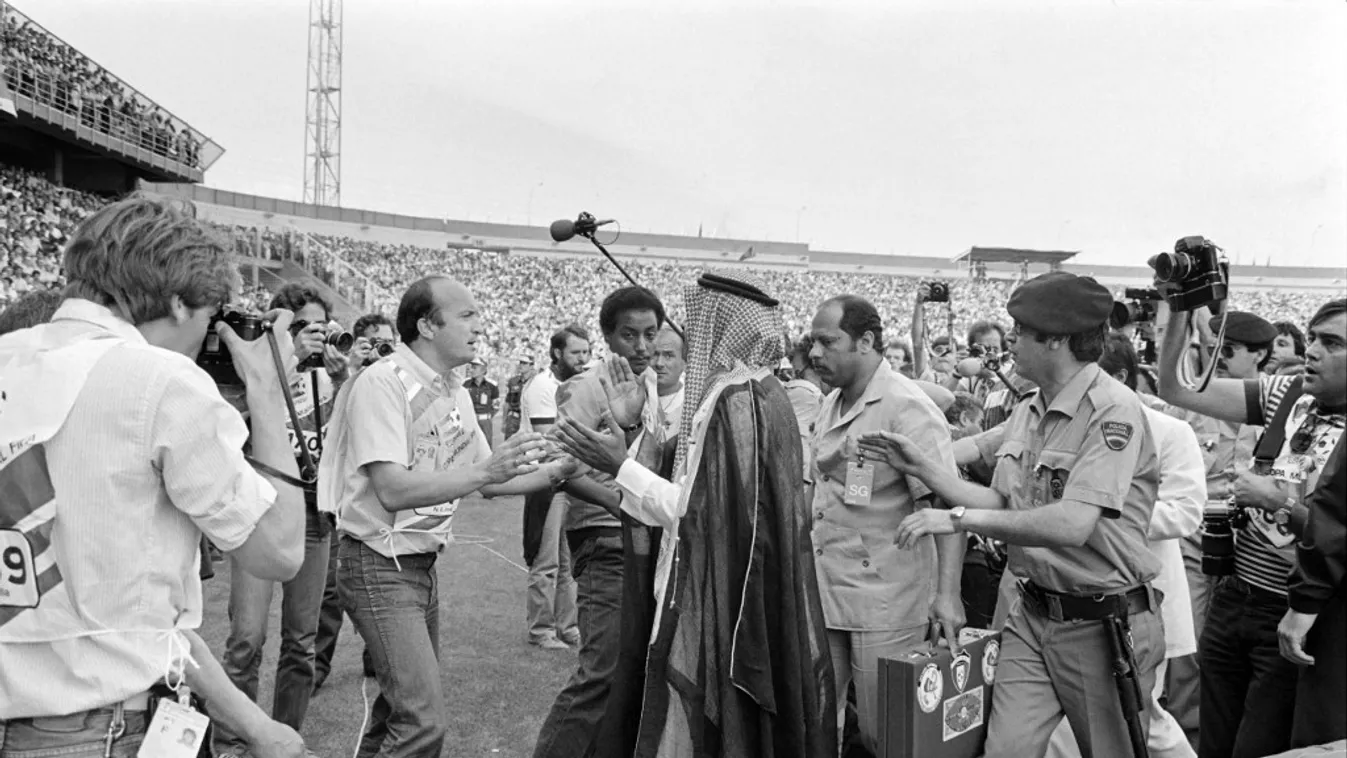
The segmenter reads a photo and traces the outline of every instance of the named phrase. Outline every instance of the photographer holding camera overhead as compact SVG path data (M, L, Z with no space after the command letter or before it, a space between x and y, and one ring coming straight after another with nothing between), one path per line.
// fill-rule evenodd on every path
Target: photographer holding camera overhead
M134 757L151 725L190 688L210 700L210 720L244 737L255 756L298 758L304 749L297 732L270 719L231 684L195 629L202 621L203 601L197 563L202 532L252 574L274 581L289 580L302 562L303 509L293 478L297 469L285 439L284 392L277 367L291 352L288 313L218 318L240 281L230 245L196 219L191 205L139 193L94 212L74 233L63 257L68 296L50 323L0 337L0 491L7 493L0 507L0 575L8 589L0 602L0 756L43 754L83 757ZM271 481L254 471L243 451L248 429L206 372L191 360L205 349L215 362L212 368L239 388L252 415L251 460Z
M331 523L317 511L316 468L322 453L322 441L337 390L347 375L349 353L355 338L331 322L331 305L317 289L305 284L288 283L273 296L271 308L283 308L296 314L289 330L295 343L294 356L287 366L287 382L293 402L294 417L282 409L289 441L304 481L305 521L304 562L297 576L282 584L281 639L272 709L273 718L297 730L301 727L315 683L315 642L328 570ZM236 561L232 565L229 609L230 629L223 658L225 668L236 687L255 699L275 580L257 577ZM220 752L246 754L246 744L224 728L215 739Z
M1222 578L1210 594L1208 616L1199 644L1201 688L1199 755L1205 758L1266 756L1289 748L1294 709L1314 706L1295 702L1297 669L1280 656L1277 627L1287 609L1287 580L1295 562L1295 540L1304 532L1307 510L1304 502L1344 428L1344 394L1347 390L1347 300L1327 301L1309 322L1305 375L1297 377L1259 375L1260 349L1250 354L1246 343L1222 344L1220 362L1237 371L1252 368L1248 378L1220 377L1194 389L1180 380L1178 365L1188 339L1189 312L1225 299L1228 279L1214 245L1198 236L1177 242L1174 253L1153 258L1158 287L1167 302L1160 306L1160 397L1174 405L1229 423L1262 426L1266 429L1253 452L1253 468L1238 465L1227 491L1229 505L1209 503L1204 519L1203 569ZM1224 321L1225 340L1237 334L1263 345L1276 337L1247 315L1230 314ZM1213 326L1218 335L1223 327L1219 316Z

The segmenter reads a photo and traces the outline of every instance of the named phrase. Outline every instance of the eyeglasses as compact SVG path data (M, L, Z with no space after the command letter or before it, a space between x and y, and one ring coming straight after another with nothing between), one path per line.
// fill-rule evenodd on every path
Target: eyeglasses
M930 348L931 354L936 357L943 357L948 355L952 352L952 348L948 345L937 345Z
M1317 414L1309 413L1300 425L1290 440L1290 451L1297 455L1304 455L1309 451L1314 441L1314 434L1319 418Z
M1235 345L1230 343L1226 343L1220 346L1220 353L1222 357L1228 360L1233 358L1235 354ZM1215 351L1214 346L1209 345L1205 348L1208 355L1212 355Z

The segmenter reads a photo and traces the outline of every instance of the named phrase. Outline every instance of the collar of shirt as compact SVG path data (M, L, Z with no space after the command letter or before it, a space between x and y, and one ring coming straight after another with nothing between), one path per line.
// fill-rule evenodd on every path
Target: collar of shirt
M1102 371L1097 364L1092 363L1085 366L1074 376L1067 383L1053 400L1050 406L1044 407L1044 396L1042 392L1037 393L1032 405L1040 419L1052 412L1060 413L1068 417L1073 418L1082 401Z
M886 387L894 381L899 374L892 369L886 361L881 361L862 395L846 412L841 414L829 425L829 429L846 424L861 414L865 407L882 399ZM842 391L839 387L836 391L836 408L840 410L842 402Z
M396 348L396 354L401 360L403 365L419 383L442 395L448 395L463 385L458 370L451 370L447 376L437 373L427 364L408 346L400 343Z
M134 343L147 344L144 337L135 326L115 314L107 307L88 300L77 298L71 298L63 301L53 316L52 321L81 321L103 329Z

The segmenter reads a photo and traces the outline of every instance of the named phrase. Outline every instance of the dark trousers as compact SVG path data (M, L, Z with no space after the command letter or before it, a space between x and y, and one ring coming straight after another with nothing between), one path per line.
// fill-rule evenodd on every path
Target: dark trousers
M1315 658L1315 665L1299 669L1295 715L1292 731L1292 747L1304 747L1328 743L1347 738L1347 594L1341 587L1336 595L1319 615L1307 638L1306 652Z
M1287 750L1290 746L1291 730L1296 704L1297 669L1280 655L1276 628L1288 608L1285 597L1251 587L1238 577L1225 577L1212 593L1207 620L1199 645L1201 690L1199 755L1203 758L1260 758Z
M281 640L271 715L276 720L298 730L306 714L314 682L314 645L329 554L329 536L325 521L315 510L309 509L306 518L306 536L304 561L298 575L282 585ZM260 666L267 634L267 622L276 583L252 576L235 561L231 573L231 592L228 612L231 629L221 661L224 669L235 686L251 699L257 699ZM241 744L241 739L221 727L216 741L222 745Z
M969 559L964 562L961 578L961 594L965 612L967 626L982 629L992 629L999 589L1003 571L991 567L979 555L979 559Z
M620 528L594 528L572 531L566 536L572 553L573 574L577 587L578 625L582 641L577 669L558 696L541 729L533 758L582 758L596 734L606 706L612 677L619 662L623 576L623 545Z

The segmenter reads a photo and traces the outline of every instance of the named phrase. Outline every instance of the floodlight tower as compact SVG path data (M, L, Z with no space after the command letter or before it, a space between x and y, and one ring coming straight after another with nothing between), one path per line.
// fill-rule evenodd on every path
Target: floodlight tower
M308 51L304 202L319 205L340 206L341 103L342 27L342 0L310 0Z

